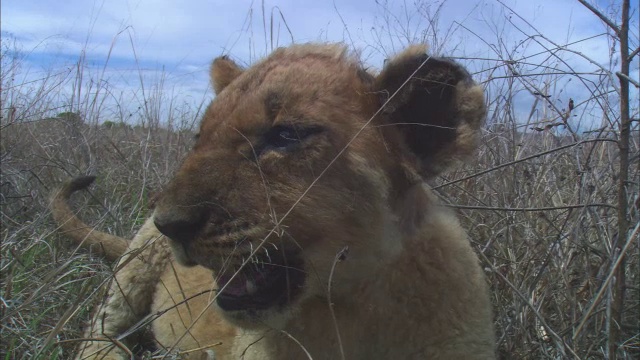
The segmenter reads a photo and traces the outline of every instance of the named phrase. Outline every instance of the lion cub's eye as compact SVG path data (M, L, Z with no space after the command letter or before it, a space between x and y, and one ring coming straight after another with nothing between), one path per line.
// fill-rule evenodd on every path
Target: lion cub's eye
M264 135L263 150L269 150L286 151L291 150L296 146L300 144L303 140L312 135L320 132L320 128L316 127L295 127L280 125L272 128Z

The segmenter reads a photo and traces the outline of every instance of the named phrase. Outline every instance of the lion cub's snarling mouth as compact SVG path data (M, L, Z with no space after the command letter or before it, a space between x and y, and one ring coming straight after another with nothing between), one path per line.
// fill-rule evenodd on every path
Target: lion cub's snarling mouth
M296 299L304 286L306 275L303 262L297 252L274 246L277 251L267 251L259 248L260 255L255 254L251 256L253 252L253 246L247 236L252 229L216 237L215 246L221 257L221 261L216 261L208 256L203 256L202 251L191 247L190 243L182 244L174 244L174 252L181 263L187 266L200 265L210 269L214 272L219 291L215 301L221 309L227 311L239 311L264 310L284 307Z
M292 302L300 293L304 284L306 276L302 268L302 262L294 255L276 257L272 256L268 259L258 259L237 270L228 270L218 275L217 280L219 291L216 300L219 307L226 311L261 310L283 307Z

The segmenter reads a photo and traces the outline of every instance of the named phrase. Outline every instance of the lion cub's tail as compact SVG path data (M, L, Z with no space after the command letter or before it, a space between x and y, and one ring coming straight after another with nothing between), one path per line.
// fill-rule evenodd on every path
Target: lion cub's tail
M68 203L70 196L75 192L86 188L95 180L95 176L82 176L67 182L53 194L51 201L51 209L54 219L58 224L61 232L73 239L77 243L87 247L91 246L104 254L109 260L114 260L124 254L128 247L128 242L126 239L103 232L97 230L93 227L83 222L71 209Z

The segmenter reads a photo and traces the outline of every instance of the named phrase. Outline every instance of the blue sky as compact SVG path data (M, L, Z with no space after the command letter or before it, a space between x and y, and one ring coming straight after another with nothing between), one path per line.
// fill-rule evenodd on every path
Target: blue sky
M268 53L271 48L295 42L320 41L342 41L359 50L367 63L374 68L380 68L385 57L402 48L407 42L421 38L420 34L429 24L425 15L434 13L440 2L410 1L358 0L246 1L92 0L69 0L56 2L49 0L2 0L1 23L3 50L16 51L22 57L21 81L32 81L48 74L69 71L83 53L86 57L86 71L89 76L97 77L123 92L136 91L141 81L158 82L158 71L164 71L164 88L173 95L197 100L211 96L208 90L208 67L211 59L222 54L228 54L241 63L248 64ZM503 57L507 52L516 57L529 56L548 48L552 42L561 45L578 42L568 48L585 56L580 57L564 51L561 58L576 71L593 72L598 69L591 62L609 69L609 39L603 35L606 26L575 0L480 0L448 0L443 4L438 21L438 40L426 39L439 52L452 56L471 58L500 58L492 49L500 48ZM589 95L580 93L580 84L575 80L561 79L556 86L563 86L576 97ZM469 65L481 82L489 72L479 72L486 64L470 61ZM547 53L528 59L538 63L558 61ZM635 8L635 33L630 41L638 47L637 2ZM606 12L613 11L609 3L600 1L596 5ZM530 39L538 31L543 34L542 45ZM532 101L529 96L518 99L523 109ZM636 57L633 75L638 78L638 61Z

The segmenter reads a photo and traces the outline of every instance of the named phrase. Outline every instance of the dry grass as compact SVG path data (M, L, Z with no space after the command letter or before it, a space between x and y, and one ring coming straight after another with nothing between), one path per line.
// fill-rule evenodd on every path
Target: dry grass
M572 139L562 139L550 134L535 134L527 137L512 132L488 131L478 166L447 176L451 180L465 177L517 159L545 152L549 153L449 185L442 186L443 197L451 204L460 204L464 224L479 252L493 289L500 353L503 359L558 359L571 358L590 359L605 358L608 291L592 312L587 312L611 271L613 261L616 257L611 250L617 231L615 199L616 195L614 159L618 147L609 140L601 138L583 139L576 146ZM624 336L622 358L633 358L639 354L638 292L639 288L638 245L636 238L627 262L627 288L624 319L621 326ZM585 317L589 319L578 334L578 326ZM521 155L515 157L511 149L520 149Z
M612 78L604 76L594 78L564 66L562 57L539 66L502 48L493 59L475 60L476 76L487 85L491 114L477 158L470 164L445 175L433 183L445 202L457 208L480 256L493 290L499 352L504 359L606 359L611 309L610 275L620 254L612 250L617 240L617 176L619 172L616 112L609 93ZM98 174L98 181L91 191L74 198L82 218L102 230L130 238L145 217L155 194L169 178L189 148L200 108L162 109L163 97L148 93L143 110L135 118L110 112L109 123L98 122L105 117L104 109L94 107L95 100L74 87L74 93L65 97L62 84L82 80L82 72L46 75L36 83L15 84L21 62L4 51L2 59L1 218L1 281L2 319L0 357L4 359L69 359L93 306L98 301L111 274L110 266L87 250L78 250L57 232L48 210L48 197L57 184L71 177L88 173ZM637 359L640 355L640 241L635 233L626 249L624 306L620 332L618 359ZM639 213L633 205L639 190L639 136L637 121L632 133L629 197L631 231L638 225ZM568 111L568 105L558 106L534 93L547 94L550 99L567 98L559 93L568 77L583 82L592 96L576 104L577 110ZM531 114L543 114L526 118L517 117L512 107L514 95L524 92L530 95ZM586 133L582 119L599 113L603 120L600 131ZM57 113L70 108L78 113Z
M31 123L14 124L2 130L2 296L3 304L2 325L3 359L30 359L40 352L43 358L69 358L73 344L42 348L62 341L77 338L94 304L101 294L99 288L111 274L109 265L89 252L79 251L61 234L57 233L48 209L48 197L56 185L71 176L86 172L89 167L99 169L98 185L91 193L78 196L77 206L86 220L109 232L130 237L145 218L154 195L179 163L180 159L189 148L192 137L192 132L172 132L162 129L151 130L140 127L117 126L108 129L103 126L90 126L58 118L50 118ZM69 141L70 126L80 135L78 143ZM54 332L55 336L44 342Z

